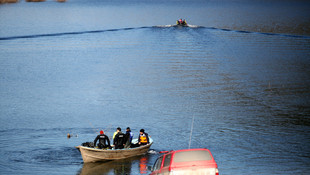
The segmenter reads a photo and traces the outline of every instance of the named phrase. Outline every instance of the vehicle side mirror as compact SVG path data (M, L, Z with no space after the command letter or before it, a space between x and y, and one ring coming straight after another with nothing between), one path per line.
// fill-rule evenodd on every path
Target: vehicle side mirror
M153 167L152 166L148 166L147 169L152 172L153 171Z

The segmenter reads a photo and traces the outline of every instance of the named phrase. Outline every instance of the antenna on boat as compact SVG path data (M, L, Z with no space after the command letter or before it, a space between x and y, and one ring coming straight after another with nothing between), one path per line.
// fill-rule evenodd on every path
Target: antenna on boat
M194 120L194 116L193 114L192 120L191 129L189 141L189 145L188 149L190 149L191 145L191 140L193 128Z

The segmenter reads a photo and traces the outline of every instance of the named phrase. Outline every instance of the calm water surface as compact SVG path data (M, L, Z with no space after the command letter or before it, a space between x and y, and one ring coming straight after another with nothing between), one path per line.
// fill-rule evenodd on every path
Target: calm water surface
M307 174L310 170L310 118L310 39L307 26L309 4L303 1L282 3L235 1L231 3L224 1L191 2L183 1L155 2L131 1L126 3L117 1L71 1L61 4L55 2L6 4L0 6L0 158L0 174L150 174L145 168L155 162L159 151L185 149L189 147L189 142L191 123L194 118L191 148L204 147L210 149L219 167L220 174ZM118 161L84 164L80 153L73 147L87 141L93 141L99 130L103 128L110 137L118 126L124 128L131 127L136 137L140 129L144 128L154 140L151 152L146 155ZM176 18L185 17L193 27L172 27ZM255 16L261 8L266 11L261 16ZM75 135L70 139L66 138L67 132ZM242 8L241 14L248 14L247 17L236 12ZM284 9L292 13L284 13Z

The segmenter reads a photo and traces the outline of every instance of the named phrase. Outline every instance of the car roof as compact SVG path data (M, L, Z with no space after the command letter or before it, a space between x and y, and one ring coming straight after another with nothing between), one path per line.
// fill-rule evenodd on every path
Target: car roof
M161 153L165 153L165 154L161 156L163 156L167 154L174 154L180 152L195 151L201 150L208 151L210 153L211 153L210 150L209 150L205 148L195 148L193 149L185 149L177 150L165 151L159 152Z
M196 148L194 149L186 149L171 151L161 156L159 156L163 158L169 156L167 155L171 155L172 162L174 163L181 162L200 161L215 161L212 154L209 149L203 148Z

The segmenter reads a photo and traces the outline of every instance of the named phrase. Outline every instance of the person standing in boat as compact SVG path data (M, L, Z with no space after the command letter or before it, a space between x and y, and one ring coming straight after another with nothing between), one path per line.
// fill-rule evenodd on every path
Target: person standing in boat
M125 134L121 132L121 128L119 126L117 129L117 133L114 138L113 143L115 145L115 149L123 149L125 145L126 141L125 140Z
M100 133L101 134L97 136L94 141L94 147L96 147L96 144L99 139L98 148L102 149L103 148L111 148L110 143L110 141L107 135L105 135L103 130L101 130Z
M140 132L138 139L138 142L139 146L144 145L150 144L149 143L149 137L147 133L145 133L144 129L141 129Z
M131 146L132 139L134 134L132 133L130 128L128 127L127 126L125 137L126 143L125 144L125 148L130 148Z

